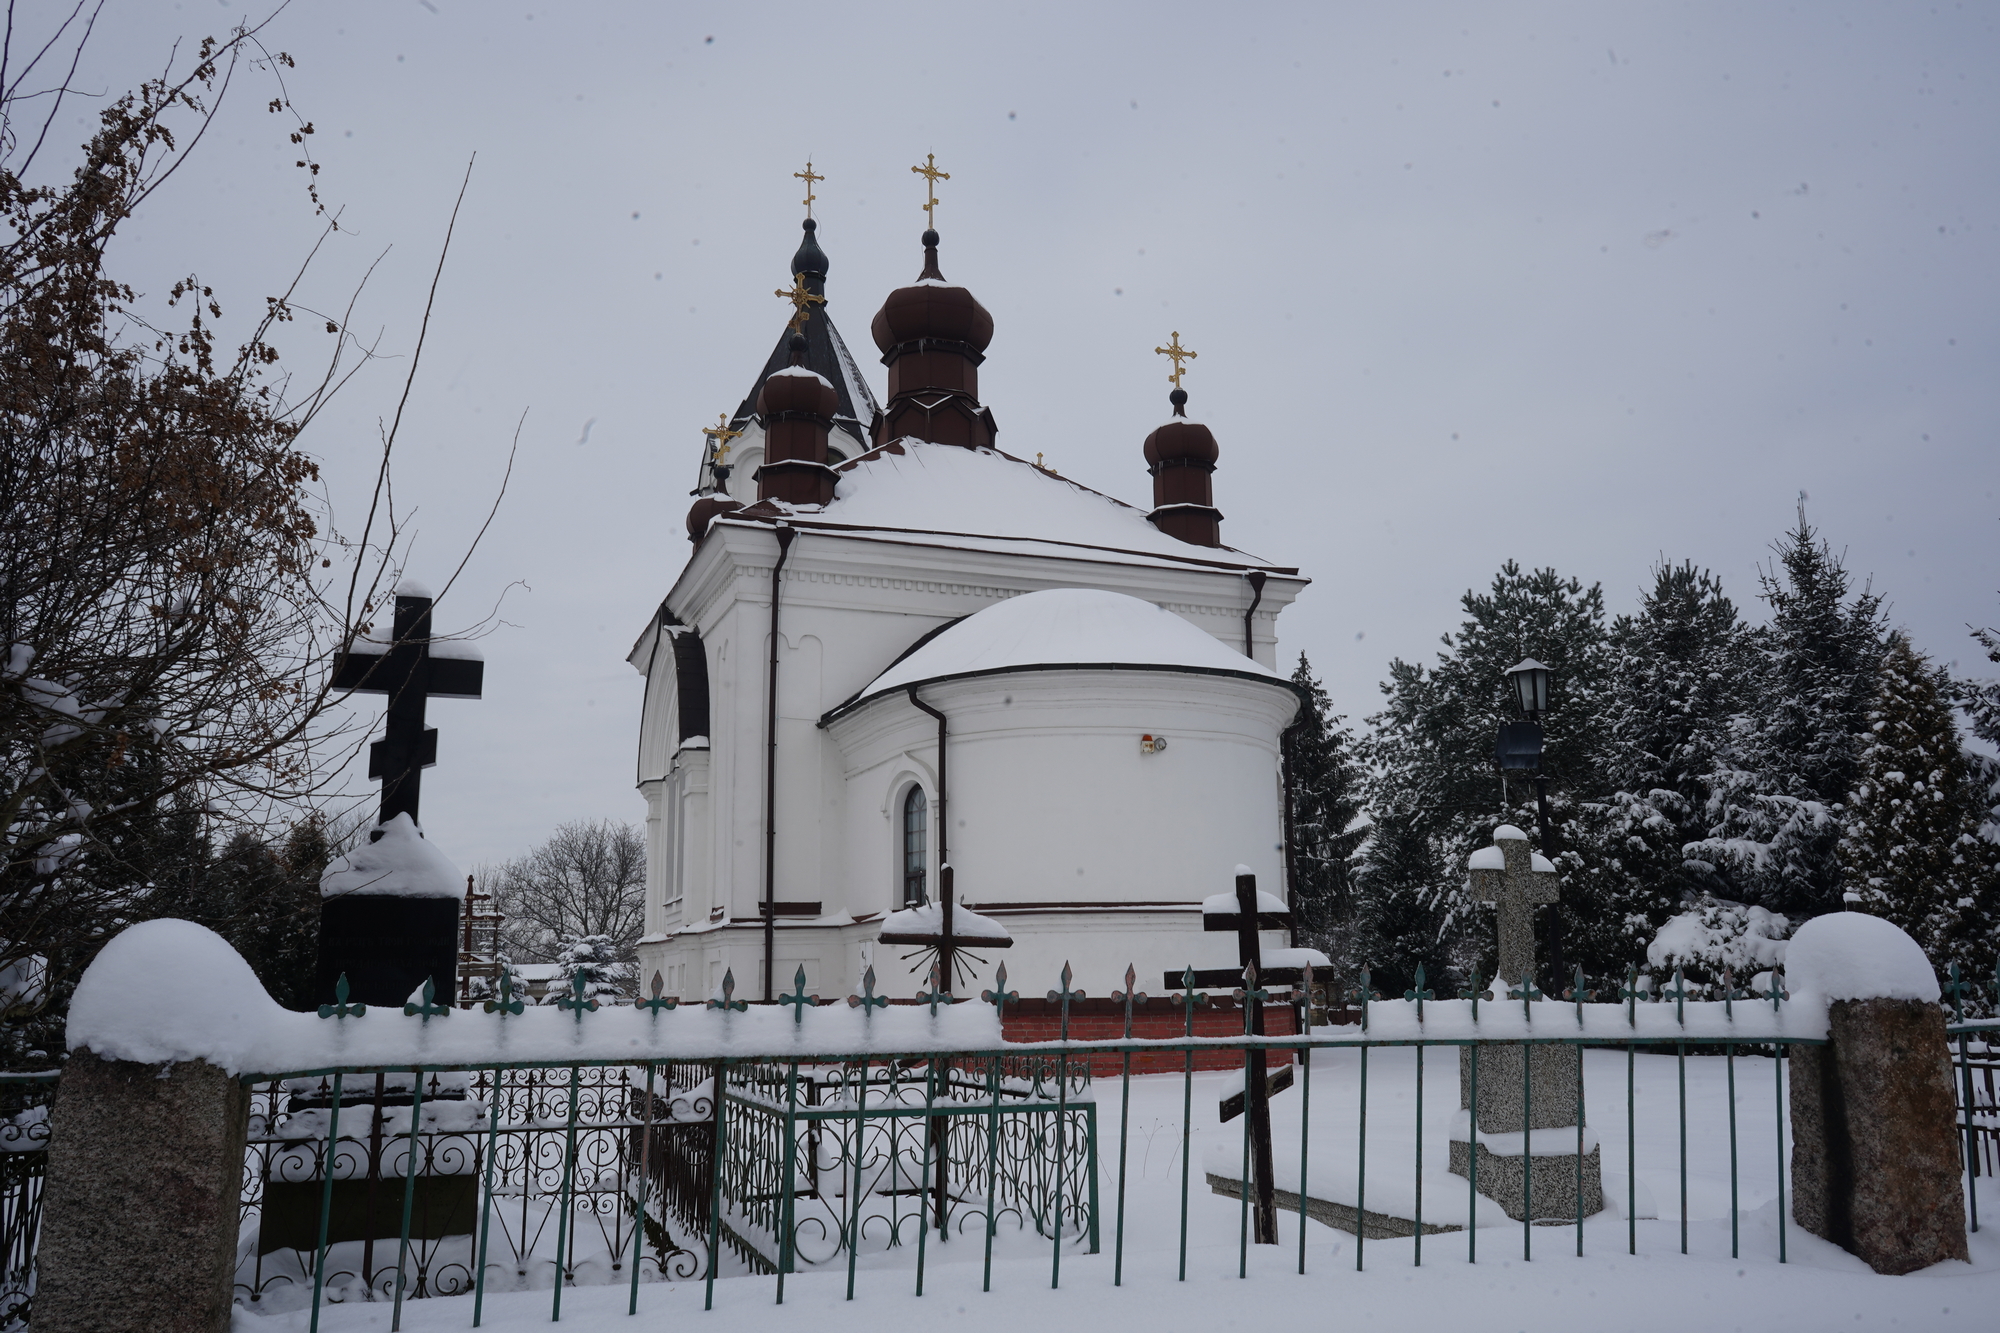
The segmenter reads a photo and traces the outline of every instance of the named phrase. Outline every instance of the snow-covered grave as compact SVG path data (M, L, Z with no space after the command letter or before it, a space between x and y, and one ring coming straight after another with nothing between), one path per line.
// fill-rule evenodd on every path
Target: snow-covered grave
M1003 1043L992 1003L741 1006L726 1002L413 1015L386 1008L330 1018L281 1010L221 939L186 922L149 922L116 938L77 987L68 1039L73 1052L173 1068L193 1061L306 1102L336 1079L374 1079L407 1098L421 1077L426 1096L418 1139L428 1173L475 1178L479 1226L334 1248L265 1247L247 1226L238 1242L238 1287L279 1329L307 1316L317 1270L324 1327L363 1327L372 1302L393 1298L400 1256L407 1298L480 1290L486 1324L549 1316L557 1284L641 1283L661 1309L701 1296L745 1318L785 1264L791 1302L823 1303L849 1270L871 1303L904 1298L916 1267L933 1294L971 1301L990 1261L995 1289L1060 1286L1141 1318L1179 1270L1185 1233L1191 1310L1224 1311L1234 1271L1260 1276L1259 1302L1387 1301L1379 1274L1408 1264L1439 1320L1475 1307L1498 1273L1534 1273L1555 1300L1570 1282L1635 1293L1727 1273L1797 1293L1796 1265L1839 1276L1859 1309L1880 1277L1787 1217L1798 1065L1866 1004L1930 1005L1937 985L1920 953L1888 923L1849 913L1809 923L1789 945L1793 993L1729 1001L1662 1000L1591 1003L1490 992L1474 1000L1370 1001L1364 1022L1255 1044L1313 1048L1309 1071L1270 1104L1279 1191L1291 1197L1277 1247L1242 1244L1241 1182L1245 1131L1213 1110L1241 1074L1155 1075L1092 1083L1085 1056L1109 1050L1244 1048L1242 1037ZM1446 1169L1451 1142L1468 1137L1457 1078L1458 1049L1525 1043L1566 1047L1581 1058L1587 1150L1601 1157L1604 1207L1527 1229ZM253 1133L251 1174L264 1183L294 1176L353 1178L351 1163L323 1170L331 1116L307 1107ZM340 1125L340 1147L382 1136L381 1176L407 1167L408 1101ZM1975 1236L1969 1261L1926 1269L1925 1283L1959 1272L1989 1298L1999 1294L2000 1253ZM1479 1136L1495 1156L1577 1152L1571 1132ZM403 1313L412 1328L463 1326L469 1302L414 1299ZM566 1319L610 1318L610 1300L573 1290ZM1421 1218L1426 1235L1384 1240L1374 1217ZM132 995L175 993L174 1006L132 1004ZM719 1108L710 1079L719 1061L729 1080ZM1657 1278L1673 1262L1696 1278ZM700 1196L720 1183L719 1211Z

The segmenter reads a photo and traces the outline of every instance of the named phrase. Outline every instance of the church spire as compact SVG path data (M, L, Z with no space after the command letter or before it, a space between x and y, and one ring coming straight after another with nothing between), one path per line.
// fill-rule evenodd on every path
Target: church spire
M938 262L939 236L932 224L921 235L925 264L915 284L891 291L870 329L889 371L888 404L875 436L878 443L903 436L976 448L991 446L997 431L991 412L978 401L978 369L993 333L993 319L966 288L946 283ZM926 178L926 223L934 224L937 181L950 179L930 154L924 165L910 168Z
M829 417L835 430L846 437L833 454L836 462L865 448L881 412L864 376L827 313L826 283L830 260L816 238L818 224L811 215L812 183L826 179L808 167L806 172L792 174L808 181L808 215L802 222L803 237L790 261L782 294L794 301L793 315L730 423L738 429L762 423L757 403L768 376L793 364L790 334L802 331L807 341L801 364L831 384L838 401ZM810 318L799 320L799 310L808 309Z
M1186 419L1187 393L1180 383L1187 372L1186 364L1198 354L1181 346L1177 329L1166 347L1155 347L1155 353L1170 357L1174 367L1168 378L1174 386L1169 396L1173 414L1168 422L1147 435L1143 451L1154 483L1154 508L1147 517L1163 532L1187 543L1210 547L1220 547L1219 524L1223 516L1213 507L1211 478L1220 451L1208 427Z

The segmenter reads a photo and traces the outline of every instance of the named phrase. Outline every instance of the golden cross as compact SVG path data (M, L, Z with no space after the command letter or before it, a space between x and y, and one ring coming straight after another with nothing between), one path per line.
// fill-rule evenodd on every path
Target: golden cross
M1182 361L1194 359L1199 355L1193 351L1182 348L1178 342L1178 331L1174 331L1168 347L1155 347L1156 354L1166 355L1173 359L1174 369L1169 378L1176 388L1180 388L1182 375L1186 372Z
M810 306L814 304L825 304L825 298L807 291L804 274L796 274L792 289L775 289L774 295L792 302L796 312L787 326L795 332L800 331L809 318Z
M803 180L806 184L807 193L803 202L807 210L808 219L812 217L812 207L816 197L812 188L815 182L823 181L826 177L814 173L810 159L804 172L792 173L794 177Z
M935 157L933 153L927 155L926 165L911 167L912 172L924 176L927 181L927 203L923 206L927 216L927 226L934 229L934 209L938 201L935 196L935 184L939 179L950 180L950 174L935 168Z
M727 413L719 414L717 426L704 428L703 433L715 450L715 462L720 464L726 456L730 441L741 436L745 432L729 429Z

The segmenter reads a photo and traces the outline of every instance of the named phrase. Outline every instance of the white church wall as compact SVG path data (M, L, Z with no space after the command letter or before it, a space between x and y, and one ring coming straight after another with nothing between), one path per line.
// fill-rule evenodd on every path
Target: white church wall
M1010 973L1031 978L1025 967L1072 963L1094 993L1107 993L1130 961L1151 977L1169 967L1231 964L1234 946L1200 938L1198 915L1187 907L1230 886L1237 864L1248 864L1273 891L1282 889L1281 813L1272 796L1280 733L1297 706L1290 692L1254 681L1163 672L1037 671L933 684L919 695L949 718L949 852L960 902L1022 916ZM835 722L830 729L848 761L849 883L893 884L892 839L865 836L862 822L878 824L906 769L904 754L935 755L935 722L900 698L890 697ZM1169 738L1164 751L1143 755L1139 739L1148 734ZM1142 907L1166 909L1161 917L1140 924L1129 912Z
M900 883L900 828L891 785L917 776L932 802L929 882L936 889L935 722L903 701L863 710L900 709L907 734L875 760L869 782L857 782L854 755L816 724L819 717L860 690L925 632L1019 593L1054 587L1100 587L1157 602L1239 651L1251 592L1238 573L1028 544L1003 552L855 537L800 528L785 568L780 693L777 898L823 903L821 924L781 923L777 989L786 988L801 962L823 994L858 989L862 955ZM1274 891L1282 891L1274 784L1278 722L1208 719L1211 740L1187 709L1187 678L1178 687L1136 686L1099 701L1125 709L1089 720L1094 695L1050 702L1047 722L961 751L958 718L953 718L953 851L963 895L974 901L1193 901L1226 887L1234 864L1247 860ZM675 615L700 630L709 665L711 752L702 758L701 790L680 789L676 814L660 813L660 847L649 846L649 938L641 959L643 978L656 969L688 998L705 996L726 967L735 970L740 997L761 995L765 722L772 567L778 552L771 530L723 521L696 550L668 598ZM1116 924L1100 912L1089 921L1037 917L1025 927L1037 941L1079 939L1101 971L1093 995L1121 983L1126 960L1154 972L1188 963L1185 932L1170 922ZM1276 618L1305 580L1273 575L1252 623L1257 660L1274 666ZM642 725L642 761L678 736L666 692L651 689ZM1172 774L1191 772L1206 745L1220 805L1201 806ZM1138 735L1157 728L1170 736L1169 749L1138 767ZM1116 829L1168 830L1159 847L1133 846ZM1255 825L1265 860L1233 847ZM1196 965L1233 964L1233 948L1223 939L1213 960L1204 952ZM1019 978L1040 941L1017 950L1009 972ZM1155 967L1113 942L1123 935L1160 960ZM967 875L1017 886L972 889ZM1153 787L1172 810L1144 803ZM1212 703L1219 697L1202 685L1192 697ZM877 966L905 970L892 951ZM977 821L965 807L985 802Z

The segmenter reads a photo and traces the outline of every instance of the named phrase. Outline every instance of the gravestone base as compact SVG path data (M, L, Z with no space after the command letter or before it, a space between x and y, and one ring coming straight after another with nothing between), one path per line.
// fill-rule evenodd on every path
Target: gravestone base
M1864 1259L1878 1274L1906 1274L1948 1259L1967 1260L1961 1145L1943 1013L1936 1004L1912 999L1838 1000L1829 1006L1829 1044L1791 1047L1792 1215L1802 1227Z
M1510 1218L1521 1221L1527 1216L1530 1185L1535 1223L1551 1225L1574 1221L1579 1216L1577 1158L1575 1154L1544 1156L1497 1155L1481 1144L1476 1146L1478 1192L1497 1203ZM1604 1209L1600 1150L1594 1145L1582 1158L1582 1214L1587 1217ZM1462 1139L1450 1142L1449 1172L1462 1177L1469 1176L1473 1146ZM1562 1128L1550 1128L1550 1138L1560 1140ZM1524 1175L1523 1162L1532 1163ZM1573 1142L1573 1125L1568 1129Z

